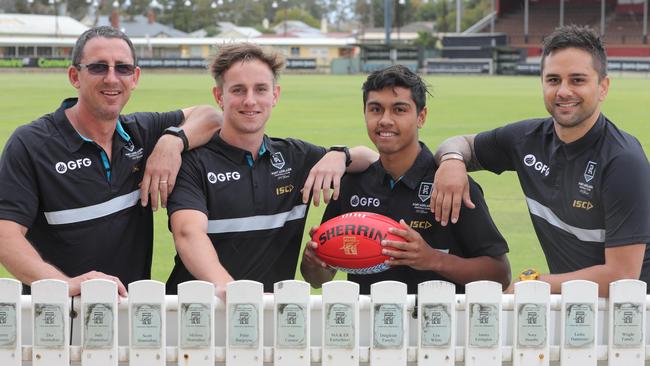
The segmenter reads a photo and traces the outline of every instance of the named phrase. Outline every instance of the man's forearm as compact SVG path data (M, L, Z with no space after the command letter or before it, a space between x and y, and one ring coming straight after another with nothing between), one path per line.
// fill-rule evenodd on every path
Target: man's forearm
M303 277L312 287L317 289L322 287L322 284L326 282L331 281L336 273L336 270L329 268L324 268L313 265L307 264L305 261L301 262L300 270Z
M223 116L216 108L206 105L201 105L182 110L185 116L185 120L182 127L187 137L190 149L203 145L209 141L216 132L223 124Z
M35 281L43 279L58 279L66 281L70 279L54 266L44 261L40 255L24 236L26 232L25 228L13 222L3 221L0 225L0 261L5 268L18 280L28 285Z
M439 265L434 270L444 277L456 283L463 284L480 280L488 280L497 282L502 284L503 289L507 288L510 282L511 278L510 266L506 256L504 255L497 257L484 256L471 258L464 258L449 254L446 254L443 260L438 261Z
M190 235L179 238L175 234L174 236L178 253L184 265L187 269L196 279L210 282L218 286L224 286L233 279L220 262L218 256L207 235Z
M435 160L438 165L443 161L451 157L452 154L458 154L462 157L468 171L473 171L482 170L482 168L476 157L474 149L474 140L476 135L459 135L447 139L440 144L434 156Z
M371 149L365 146L355 146L355 147L350 148L351 165L347 167L346 172L354 173L361 172L365 171L370 165L379 159L379 154Z

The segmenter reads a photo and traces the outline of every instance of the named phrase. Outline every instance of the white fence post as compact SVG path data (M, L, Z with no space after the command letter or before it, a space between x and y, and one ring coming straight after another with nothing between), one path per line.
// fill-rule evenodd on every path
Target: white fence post
M455 284L444 281L429 281L418 284L418 313L418 366L453 366L455 362L456 330Z
M407 285L401 282L393 281L382 281L371 285L370 291L371 295L371 329L370 352L370 366L407 366L407 352L408 340L406 303L407 295Z
M345 281L331 281L323 284L322 299L323 303L322 314L323 333L322 340L322 366L359 366L359 284Z
M188 281L178 285L178 366L188 365L197 366L213 366L215 353L214 346L214 314L215 292L213 284L205 281Z
M310 285L302 281L289 280L274 283L274 360L275 365L298 366L308 366L310 362L310 329L311 325L310 308Z
M128 284L129 300L128 318L129 330L129 365L134 366L164 366L166 362L166 319L165 286L162 282L150 280L141 280Z
M103 279L85 280L81 285L81 312L82 366L117 366L118 362L117 343L117 286L115 282Z
M548 366L550 359L550 341L549 337L550 321L550 286L547 282L535 281L522 281L515 284L515 299L513 312L514 318L513 349L513 366L529 366L533 365Z
M233 366L238 365L245 366L263 365L263 313L263 285L258 282L246 280L232 282L227 285L226 306L226 366Z
M562 283L561 333L560 356L562 365L597 366L596 337L598 318L598 284L590 281L580 280L574 280Z
M19 281L12 279L0 279L0 365L7 366L20 366L22 362L21 331L21 299L22 285Z
M31 289L32 293L32 319L33 323L32 344L32 358L33 366L68 366L70 362L69 342L70 328L70 302L68 294L68 283L58 280L40 280L32 283Z
M645 341L646 313L645 308L647 283L637 280L620 280L609 284L609 308L608 317L609 321L608 338L608 366L643 366L645 362Z
M465 318L466 322L465 365L488 366L500 366L502 362L501 339L501 332L502 284L490 281L476 281L466 285L466 295Z

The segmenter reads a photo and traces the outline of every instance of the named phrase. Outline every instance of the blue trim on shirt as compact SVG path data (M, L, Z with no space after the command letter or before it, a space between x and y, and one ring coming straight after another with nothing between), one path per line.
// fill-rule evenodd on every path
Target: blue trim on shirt
M248 167L253 167L254 163L254 160L252 154L249 152L247 152L246 154L247 164L250 166ZM263 141L258 152L258 156L261 156L268 151L265 145L265 142Z
M94 145L100 150L100 154L103 166L105 168L107 181L111 181L111 166L110 162L106 153L97 143L90 139L84 136L77 131L78 135L86 142L92 143ZM125 131L121 123L118 118L116 125L116 131L121 138L126 142L130 142L131 138L129 134Z
M400 176L397 180L393 180L392 177L389 182L390 184L390 188L391 190L394 189L395 185L404 177L402 176Z

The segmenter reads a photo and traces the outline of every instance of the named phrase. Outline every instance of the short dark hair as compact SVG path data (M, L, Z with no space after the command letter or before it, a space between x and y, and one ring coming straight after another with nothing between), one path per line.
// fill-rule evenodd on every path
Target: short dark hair
M382 90L387 87L402 87L410 89L412 98L416 105L417 114L426 106L426 95L430 94L424 81L417 74L406 67L398 64L394 65L372 72L362 86L364 109L367 101L369 92Z
M586 51L591 55L594 68L597 72L601 81L607 74L607 59L604 42L595 30L588 26L570 25L556 28L554 32L544 39L542 56L541 61L541 68L543 72L545 58L557 50L562 50L568 48L577 48Z
M83 53L86 43L90 40L97 37L108 38L115 38L124 40L129 47L133 58L133 62L137 65L136 53L133 44L127 35L118 29L108 26L97 26L99 27L94 27L87 30L80 35L76 42L72 52L72 64L76 65L80 64L83 57Z
M278 78L280 72L284 65L284 60L280 54L272 50L266 50L255 44L243 42L241 43L234 43L221 46L215 56L213 57L209 67L211 74L219 87L223 84L223 76L228 69L236 62L246 62L254 60L258 60L266 64L271 69L275 82Z

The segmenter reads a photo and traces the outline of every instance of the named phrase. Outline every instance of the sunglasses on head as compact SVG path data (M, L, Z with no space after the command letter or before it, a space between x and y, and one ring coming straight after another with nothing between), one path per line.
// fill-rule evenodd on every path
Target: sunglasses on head
M114 66L104 63L92 63L88 64L79 64L75 65L80 69L85 67L91 75L106 75L111 67L113 67L116 74L120 76L129 76L134 74L136 67L134 64L115 64Z

